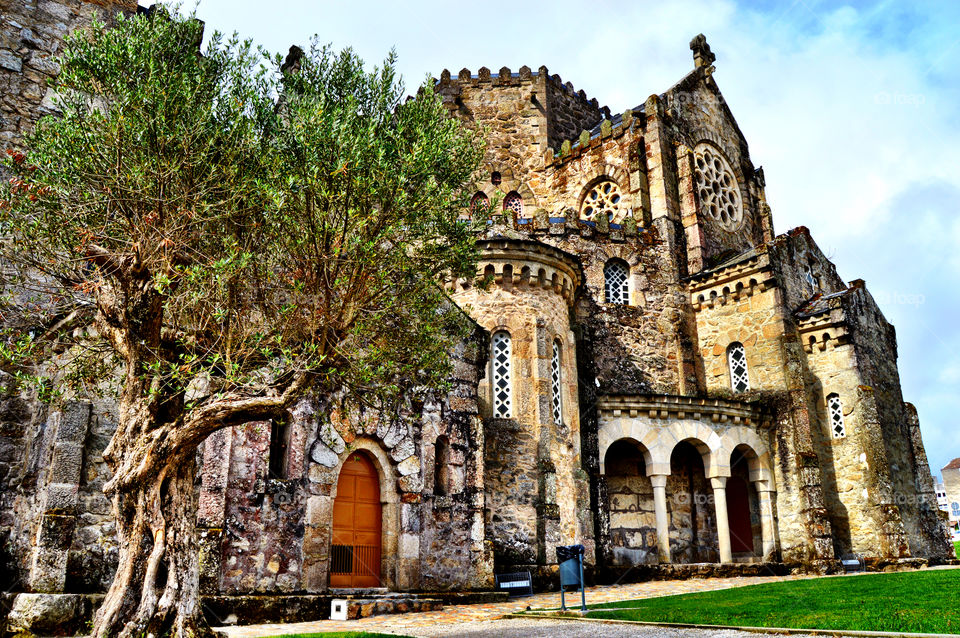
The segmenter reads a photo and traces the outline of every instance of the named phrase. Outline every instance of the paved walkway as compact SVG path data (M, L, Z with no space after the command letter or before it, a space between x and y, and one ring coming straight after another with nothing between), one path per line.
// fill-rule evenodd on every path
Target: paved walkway
M570 633L575 627L547 621L506 621L491 623L505 614L526 609L560 607L560 593L541 593L531 597L515 599L503 603L471 605L448 605L442 611L378 616L348 621L327 620L302 623L253 625L221 628L231 638L257 638L297 633L344 631L388 632L413 636L475 636L496 635L529 637L554 635L552 627L556 626L556 635L575 636L580 634ZM650 581L632 584L592 587L587 589L587 604L717 590L761 583L806 579L809 575L775 576L697 579L670 581ZM691 636L704 636L703 632L686 634L664 629L655 635L682 637ZM627 633L615 635L654 635L649 627L638 633ZM579 596L567 596L568 605L579 603ZM584 636L596 635L597 627L592 625ZM478 633L464 633L469 627L472 632L475 627ZM505 630L515 626L519 628L516 632ZM604 635L613 635L604 627Z
M455 636L459 638L596 638L600 636L605 638L772 638L773 634L768 634L720 629L686 629L650 626L635 626L623 624L598 624L560 621L511 619L502 619L462 623L455 626L417 628L414 635L418 637L438 637ZM806 635L794 635L790 638L807 638Z

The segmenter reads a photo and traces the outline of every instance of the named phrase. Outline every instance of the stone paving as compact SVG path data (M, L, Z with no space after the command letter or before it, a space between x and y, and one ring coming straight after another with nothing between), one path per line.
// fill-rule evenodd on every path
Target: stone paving
M764 638L774 634L717 629L684 629L654 626L637 626L625 624L599 624L564 621L514 619L510 619L469 622L446 627L424 627L415 629L417 638L427 638L453 636L460 638L596 638L600 636L604 638ZM791 638L805 638L807 635L795 635Z
M524 598L513 599L502 603L470 605L448 605L442 611L379 616L347 621L326 620L302 623L253 625L238 627L221 627L232 638L257 638L297 633L344 631L386 632L414 636L440 636L448 634L462 636L465 622L481 627L481 632L474 635L485 635L484 626L508 613L525 610L528 606L534 609L560 607L560 596L559 592L547 592ZM587 589L587 604L718 590L748 585L811 578L805 575L773 576L651 581L630 584L592 587ZM579 604L579 595L567 595L568 606ZM542 635L528 631L510 635ZM545 623L541 628L547 631L548 621L535 621ZM490 635L499 635L490 628Z

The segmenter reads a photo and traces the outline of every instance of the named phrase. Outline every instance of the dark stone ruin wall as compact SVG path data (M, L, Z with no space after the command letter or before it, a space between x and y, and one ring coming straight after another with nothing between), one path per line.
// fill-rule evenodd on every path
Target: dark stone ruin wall
M493 576L493 552L487 539L484 522L485 446L483 426L478 413L477 386L486 369L489 343L486 333L478 329L470 340L454 352L454 388L443 401L434 402L423 411L421 430L421 451L424 481L422 510L423 518L420 534L420 564L422 588L427 591L490 588Z
M45 465L51 451L49 443L44 444L43 433L36 431L46 425L45 412L37 410L37 405L16 394L6 394L0 403L0 575L0 587L4 591L15 591L22 589L29 572L29 549L36 530L37 486L40 481L40 469ZM0 381L5 385L11 382L12 378L5 374L0 374ZM36 459L32 464L25 465L25 458L29 455Z
M922 449L915 449L913 428L917 413L904 402L897 365L897 347L895 329L886 320L862 281L851 282L851 292L842 298L843 310L850 326L858 367L864 386L859 391L874 403L875 416L869 416L870 444L888 467L877 468L879 480L890 482L880 506L890 552L902 556L919 555L952 556L945 544L937 521L935 493ZM894 541L898 536L900 541L898 546Z
M5 473L0 508L0 533L3 537L4 562L9 566L9 590L18 591L85 593L103 591L112 579L117 561L115 531L110 505L102 490L110 474L101 456L115 427L109 402L70 401L48 407L22 397L8 397L0 444Z

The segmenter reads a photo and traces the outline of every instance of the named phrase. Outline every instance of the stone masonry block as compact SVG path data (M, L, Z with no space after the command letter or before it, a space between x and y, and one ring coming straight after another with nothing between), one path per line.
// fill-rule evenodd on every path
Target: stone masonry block
M81 477L81 473L84 451L82 445L75 443L59 442L55 444L51 462L49 479L51 483L70 484L79 484Z

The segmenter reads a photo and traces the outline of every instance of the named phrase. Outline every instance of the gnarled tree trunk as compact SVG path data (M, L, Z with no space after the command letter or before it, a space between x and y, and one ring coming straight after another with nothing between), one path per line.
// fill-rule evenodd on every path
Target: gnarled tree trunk
M108 485L116 520L119 555L117 572L95 620L93 638L131 638L150 635L178 638L195 638L216 636L203 619L199 589L198 548L196 537L196 506L194 488L197 443L189 443L173 448L163 443L181 439L176 434L182 423L162 424L157 427L121 423L111 444L108 457L116 473ZM144 433L132 441L121 436L132 430ZM127 416L144 415L144 410L126 410Z

